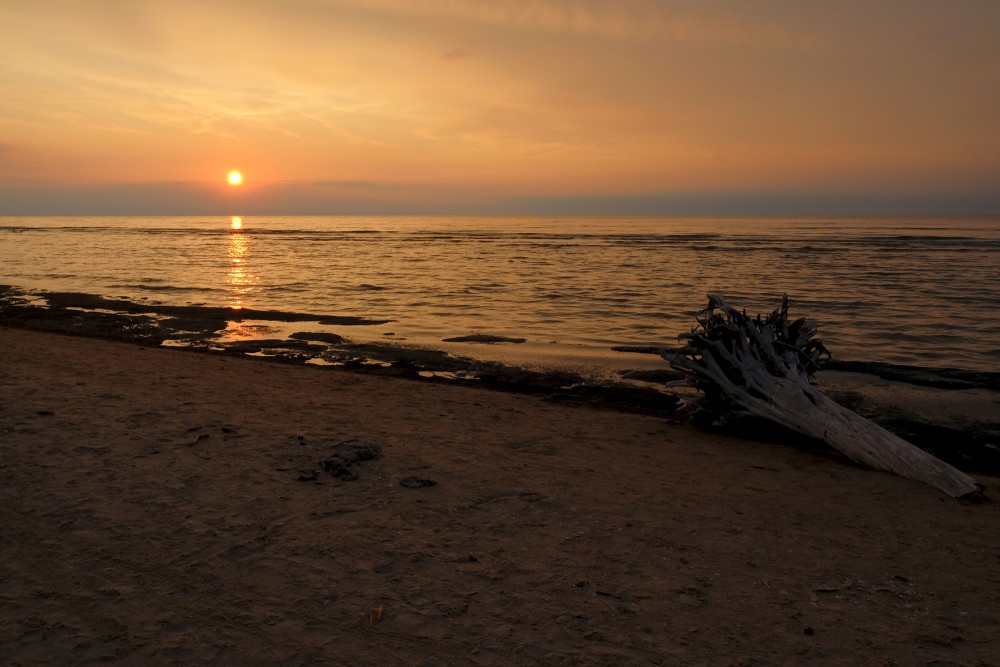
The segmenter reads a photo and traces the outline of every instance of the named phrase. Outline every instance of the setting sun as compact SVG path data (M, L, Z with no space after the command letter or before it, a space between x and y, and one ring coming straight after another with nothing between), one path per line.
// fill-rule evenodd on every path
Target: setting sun
M233 186L237 186L241 184L243 180L242 174L238 171L230 171L228 174L228 180L229 184Z

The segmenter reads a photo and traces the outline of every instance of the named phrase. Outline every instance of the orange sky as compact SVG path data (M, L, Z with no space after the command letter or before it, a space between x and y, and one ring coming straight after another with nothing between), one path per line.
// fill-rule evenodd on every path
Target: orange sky
M714 3L661 0L231 0L3 0L0 17L0 213L166 213L229 212L260 213L589 212L669 212L722 202L785 209L834 206L917 208L929 201L964 212L1000 213L1000 3L989 0L878 0L813 3L790 0ZM225 184L228 170L241 169L247 181L237 191Z

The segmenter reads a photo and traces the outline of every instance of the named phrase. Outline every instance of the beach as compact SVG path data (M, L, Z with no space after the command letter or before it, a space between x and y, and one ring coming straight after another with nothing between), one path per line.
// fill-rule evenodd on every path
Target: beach
M1000 39L1000 2L758 3L341 0L285 2L0 2L0 388L0 667L113 665L354 666L740 666L1000 667Z
M753 665L757 664L1000 665L1000 508L994 498L1000 479L976 474L989 490L983 504L960 502L912 481L854 466L832 451L802 442L739 438L694 428L666 418L549 401L545 397L0 327L0 466L4 544L0 557L0 661L9 664L354 664Z

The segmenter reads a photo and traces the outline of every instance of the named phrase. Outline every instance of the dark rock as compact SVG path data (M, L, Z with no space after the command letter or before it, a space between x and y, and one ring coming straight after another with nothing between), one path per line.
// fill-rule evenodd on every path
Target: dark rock
M435 486L438 482L426 478L422 478L414 476L410 476L401 480L398 484L406 488L421 488Z
M464 615L468 608L468 602L462 600L437 603L435 606L442 615L448 617L456 617Z
M317 321L319 324L337 326L343 325L347 326L362 325L376 325L387 324L393 320L366 319L368 318L349 316L326 316Z
M340 344L346 341L342 336L333 333L315 332L297 332L290 335L289 338L302 341L306 341L319 342L331 344Z
M341 460L334 458L321 461L320 465L322 469L333 477L346 481L356 481L358 478L357 474L349 470L346 464Z
M444 339L442 342L466 342L490 344L503 343L507 343L520 344L526 342L526 338L517 338L483 334L472 334L470 335L462 336Z
M358 475L350 467L362 462L379 458L382 454L382 449L378 444L366 443L356 439L352 439L338 444L333 448L333 456L320 462L321 469L334 477L346 481L354 481L358 479Z
M205 319L194 317L172 317L160 320L159 325L170 337L185 340L199 340L211 334L215 334L226 329L228 324L226 319Z
M352 439L338 444L333 448L333 456L343 462L347 465L379 458L382 454L382 448L378 445L371 443L367 443L356 439Z
M453 357L444 351L419 348L409 348L393 343L366 343L350 345L344 348L357 356L359 355L369 359L394 364L400 362L404 362L418 368L439 371L461 371L469 368L474 364L471 360Z

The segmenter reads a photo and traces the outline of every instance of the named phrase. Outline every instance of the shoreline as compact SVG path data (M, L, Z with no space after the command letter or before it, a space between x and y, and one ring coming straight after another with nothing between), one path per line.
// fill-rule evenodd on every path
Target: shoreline
M645 346L614 346L608 353L628 355L633 367L595 375L576 369L529 367L457 355L445 350L407 344L403 341L358 342L328 329L298 331L310 323L334 325L341 331L383 322L362 317L139 303L82 293L30 292L0 285L0 325L125 341L141 345L172 347L198 352L262 358L277 362L340 368L360 373L484 387L502 391L545 396L554 401L673 418L686 393L666 386L684 377L659 359L658 348ZM964 471L1000 476L1000 373L954 369L939 369L834 359L826 362L816 377L817 384L836 401ZM731 434L772 439L785 437L773 428L738 421L726 430ZM294 324L280 337L265 337L252 322ZM517 345L517 341L481 334L479 348L496 344ZM227 336L233 323L248 323L239 336Z
M0 553L0 659L9 664L103 661L268 664L783 664L991 664L1000 653L994 602L1000 597L1000 503L963 504L918 483L851 465L834 452L797 443L761 442L669 423L661 418L554 403L543 397L308 367L0 327L7 362L0 367L1 499L6 539ZM377 452L372 460L347 462L340 443ZM338 460L358 479L334 474ZM980 478L993 489L1000 479Z

